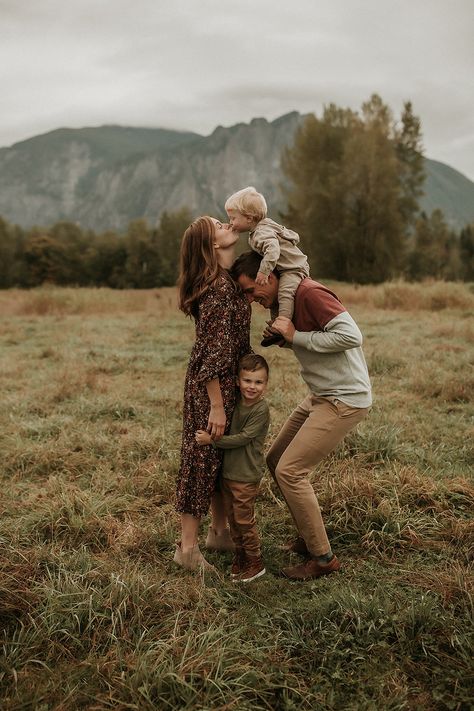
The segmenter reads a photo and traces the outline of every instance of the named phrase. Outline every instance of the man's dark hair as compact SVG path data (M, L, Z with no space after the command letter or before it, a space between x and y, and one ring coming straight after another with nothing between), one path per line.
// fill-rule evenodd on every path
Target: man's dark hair
M233 264L230 270L230 274L235 281L238 281L239 276L244 275L251 279L255 280L261 264L262 258L256 251L247 251L238 257ZM274 270L275 275L279 277L277 270Z
M252 372L261 368L265 370L268 378L269 374L269 367L267 362L264 357L258 354L253 353L249 353L242 357L239 362L238 369L239 375L242 370L252 371Z

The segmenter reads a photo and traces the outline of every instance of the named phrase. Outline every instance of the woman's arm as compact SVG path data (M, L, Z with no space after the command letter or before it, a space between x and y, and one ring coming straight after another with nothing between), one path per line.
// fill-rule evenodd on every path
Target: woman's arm
M208 431L213 440L218 439L224 434L226 423L226 416L223 403L222 395L218 377L205 383L210 403L210 411L208 419L207 431Z

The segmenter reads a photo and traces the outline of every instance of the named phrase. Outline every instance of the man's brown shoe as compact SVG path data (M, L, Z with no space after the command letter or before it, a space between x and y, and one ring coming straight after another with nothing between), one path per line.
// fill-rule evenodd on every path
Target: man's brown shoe
M280 546L280 550L288 552L295 553L306 556L309 556L310 554L303 538L299 536L287 543Z
M302 580L315 579L339 570L341 565L335 555L330 562L326 564L322 564L313 558L310 558L302 564L295 566L283 568L281 571L282 575L292 580Z

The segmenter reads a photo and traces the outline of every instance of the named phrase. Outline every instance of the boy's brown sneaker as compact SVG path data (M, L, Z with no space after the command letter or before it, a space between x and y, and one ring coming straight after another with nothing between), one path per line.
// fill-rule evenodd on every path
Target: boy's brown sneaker
M231 572L230 574L232 578L242 573L245 567L246 561L245 553L243 548L236 548L231 568Z
M281 571L282 575L292 580L304 580L315 579L328 574L335 572L340 569L341 565L335 555L328 564L319 563L315 558L310 558L299 565L283 568Z
M249 582L254 580L262 576L266 573L266 570L261 557L256 558L247 558L244 569L240 573L236 575L232 578L233 582Z

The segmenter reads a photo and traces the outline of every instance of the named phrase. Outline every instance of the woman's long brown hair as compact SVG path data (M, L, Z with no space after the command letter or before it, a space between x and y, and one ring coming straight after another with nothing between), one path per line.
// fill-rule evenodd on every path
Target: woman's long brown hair
M178 279L179 297L179 308L188 316L198 318L199 309L198 304L200 298L216 280L223 271L218 263L214 246L215 230L215 224L210 217L205 216L197 219L187 228L182 238L180 254L180 274Z

